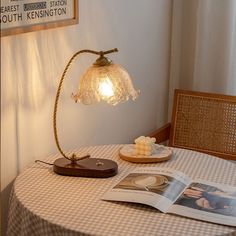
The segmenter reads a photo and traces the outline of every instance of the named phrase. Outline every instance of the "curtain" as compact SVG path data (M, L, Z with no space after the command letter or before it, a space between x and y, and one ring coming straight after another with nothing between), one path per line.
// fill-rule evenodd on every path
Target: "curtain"
M175 88L207 92L227 94L232 95L236 95L236 0L174 0L173 5L172 30L170 81L169 85L170 91L169 102L170 100L169 115L171 111L173 96L173 92Z

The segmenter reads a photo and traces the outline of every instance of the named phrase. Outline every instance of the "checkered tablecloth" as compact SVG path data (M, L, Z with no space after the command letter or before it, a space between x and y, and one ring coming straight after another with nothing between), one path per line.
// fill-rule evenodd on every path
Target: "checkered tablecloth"
M104 201L100 200L102 195L130 171L137 167L144 166L144 164L134 164L121 160L117 154L122 145L109 145L83 148L82 151L88 152L95 158L109 158L116 161L119 166L119 172L115 177L104 179L98 179L71 177L67 177L58 175L53 172L52 168L42 164L34 164L21 173L15 181L11 195L10 204L8 226L8 236L63 236L86 235L110 235L114 236L131 235L155 235L168 236L172 235L176 236L181 235L195 236L208 235L236 235L236 229L233 227L224 226L169 214L164 214L155 209L145 205L131 203L113 202ZM166 162L153 164L145 164L145 166L150 166L167 167L182 171L193 178L199 178L207 180L236 186L236 165L230 162L214 157L196 152L179 149L173 149L174 155L172 159ZM46 158L46 161L52 162L61 156L57 155Z

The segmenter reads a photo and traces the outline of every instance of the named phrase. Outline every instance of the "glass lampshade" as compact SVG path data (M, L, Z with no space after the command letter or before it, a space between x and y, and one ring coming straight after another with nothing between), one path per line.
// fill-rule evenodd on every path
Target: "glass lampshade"
M135 90L130 77L126 70L120 65L111 63L111 64L101 66L95 65L89 67L80 80L79 87L77 94L72 95L76 102L80 102L87 105L94 104L98 102L103 101L107 102L108 104L115 105L121 102L127 101L131 97L134 101L138 97L139 91Z

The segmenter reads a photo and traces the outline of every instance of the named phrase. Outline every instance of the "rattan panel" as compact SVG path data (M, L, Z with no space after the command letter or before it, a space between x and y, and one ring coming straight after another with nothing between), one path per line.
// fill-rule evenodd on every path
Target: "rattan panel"
M178 92L175 97L176 101L175 106L174 124L172 132L172 146L194 149L202 151L210 151L232 155L236 155L236 99L229 99L225 98L192 94L182 94Z

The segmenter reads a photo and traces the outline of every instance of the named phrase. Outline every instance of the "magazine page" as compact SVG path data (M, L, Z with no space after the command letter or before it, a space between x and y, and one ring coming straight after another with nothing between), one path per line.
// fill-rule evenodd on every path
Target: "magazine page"
M177 199L185 189L189 185L191 181L186 175L181 172L169 169L147 167L145 168L138 168L134 171L130 173L118 183L101 198L104 200L108 200L123 201L140 203L149 205L154 207L158 209L163 212L167 212L170 207Z
M225 225L236 226L236 187L229 186L223 185L201 180L195 180L189 185L175 203L171 207L168 212L188 217L193 218Z

